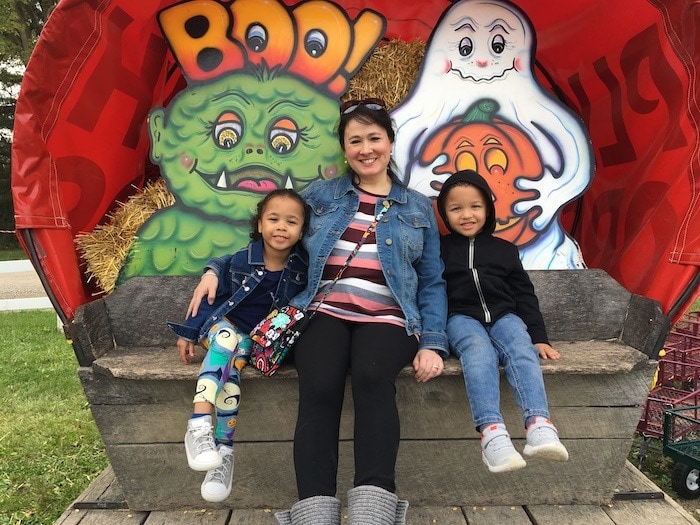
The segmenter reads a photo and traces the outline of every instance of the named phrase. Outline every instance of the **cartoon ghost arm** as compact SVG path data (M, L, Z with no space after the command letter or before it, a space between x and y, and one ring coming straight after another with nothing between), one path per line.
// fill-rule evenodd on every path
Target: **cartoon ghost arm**
M585 191L592 178L591 146L580 121L576 119L564 108L553 109L540 103L531 119L522 119L522 124L532 135L541 157L543 168L542 178L538 180L521 179L516 183L521 190L536 190L540 196L536 199L516 204L516 213L525 213L533 207L539 206L543 212L534 220L533 225L538 230L544 229L553 219L557 213L564 205Z

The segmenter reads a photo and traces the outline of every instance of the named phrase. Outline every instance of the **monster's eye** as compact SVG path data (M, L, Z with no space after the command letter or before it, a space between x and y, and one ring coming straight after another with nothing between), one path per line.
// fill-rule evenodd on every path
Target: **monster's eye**
M271 129L269 139L272 150L279 154L286 154L291 152L297 145L299 138L299 132L298 127L295 122L290 119L284 118L276 122Z
M267 30L263 25L256 23L249 25L245 36L248 47L255 52L262 52L267 46L269 40Z
M306 35L304 42L304 47L309 56L316 58L320 57L326 51L328 43L326 35L321 30L311 30Z
M213 130L213 134L215 142L220 148L228 150L236 146L242 135L243 128L242 123L239 117L232 113L224 113L218 118Z
M470 37L464 37L459 44L459 51L460 55L464 56L468 56L472 53L473 49L473 43Z
M505 49L505 40L503 36L497 33L493 38L491 44L493 51L497 54L501 54Z

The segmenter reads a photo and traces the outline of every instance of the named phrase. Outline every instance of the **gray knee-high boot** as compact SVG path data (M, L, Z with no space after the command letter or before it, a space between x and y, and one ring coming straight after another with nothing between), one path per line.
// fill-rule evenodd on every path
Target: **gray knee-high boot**
M290 510L276 513L275 516L277 518L279 525L340 525L341 520L340 511L340 502L337 498L329 496L316 496L304 499L294 504Z
M405 525L408 502L399 499L395 494L376 486L364 485L353 488L348 493L348 507L349 525Z

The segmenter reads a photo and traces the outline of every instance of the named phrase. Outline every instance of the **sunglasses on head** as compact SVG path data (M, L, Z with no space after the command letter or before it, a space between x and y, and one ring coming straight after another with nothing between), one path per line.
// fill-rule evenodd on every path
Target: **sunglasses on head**
M364 106L368 109L377 111L386 109L385 102L379 98L368 98L364 99L355 99L344 102L340 107L341 114L346 115L353 112L360 106Z

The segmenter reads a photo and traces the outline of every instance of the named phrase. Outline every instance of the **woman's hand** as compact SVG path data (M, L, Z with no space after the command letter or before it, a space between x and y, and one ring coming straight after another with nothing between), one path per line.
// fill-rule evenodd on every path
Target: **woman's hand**
M194 355L195 344L192 342L182 338L178 338L176 345L180 356L181 361L185 364L189 364L191 362Z
M426 382L435 377L441 374L444 369L444 363L442 358L438 353L433 350L424 348L419 350L413 361L413 367L415 371L415 377L418 382Z
M199 306L203 298L207 297L208 302L211 306L214 302L218 285L218 276L212 271L210 270L202 275L200 282L195 289L187 310L186 319L191 316L194 317L197 315Z

